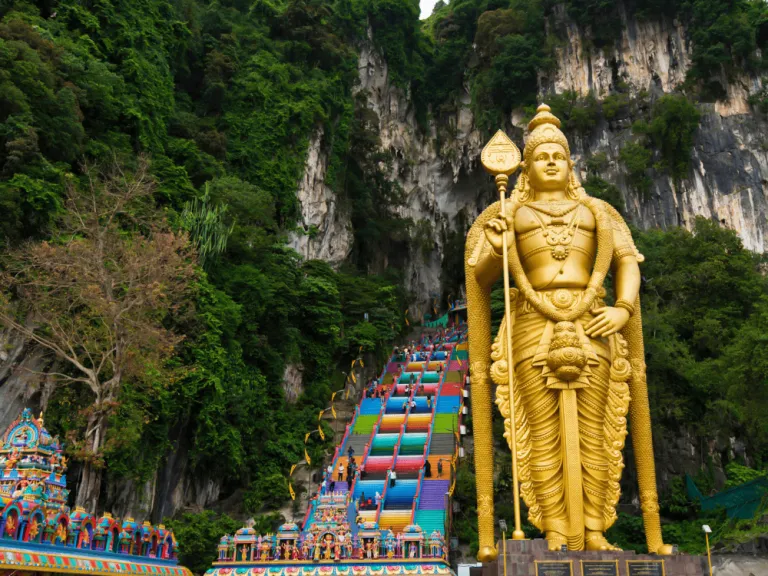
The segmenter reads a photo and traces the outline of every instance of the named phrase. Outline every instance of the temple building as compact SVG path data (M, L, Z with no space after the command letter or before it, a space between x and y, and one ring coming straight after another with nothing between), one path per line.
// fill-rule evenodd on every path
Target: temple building
M190 571L178 565L176 541L172 532L163 525L153 526L147 522L139 523L129 517L120 520L105 512L100 518L78 506L72 512L67 505L69 491L66 487L67 462L61 442L44 428L42 415L36 419L28 408L5 431L0 445L0 569L29 574L44 573L105 574L153 574L163 576L188 576Z

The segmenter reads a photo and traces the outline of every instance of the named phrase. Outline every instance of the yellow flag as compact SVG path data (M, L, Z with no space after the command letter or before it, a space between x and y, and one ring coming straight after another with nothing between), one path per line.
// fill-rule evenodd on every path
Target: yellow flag
M411 325L410 324L408 318L408 308L407 310L406 308L404 317L406 325L407 326Z
M321 410L319 414L318 419L319 420L321 419L325 411L326 410Z
M320 424L318 427L318 431L320 436L322 440L325 440L325 435L322 429L322 427Z
M311 467L311 459L305 447L305 459L309 467L310 465Z
M361 344L359 348L359 353L361 353L363 348L363 347Z
M358 360L360 364L360 366L364 368L364 363L362 358L358 359Z
M294 490L290 482L289 482L288 486L289 488L289 492L292 500L294 500L296 499L296 495Z
M357 381L354 372L351 372L350 375L351 378L354 383L356 384Z
M348 399L350 394L350 390L352 389L348 388L347 389L345 395L345 399Z
M338 418L337 417L335 409L333 405L331 406L331 410L333 418L334 419Z
M295 463L291 468L289 474L289 476L293 476L292 475L295 470L297 466Z
M331 398L331 402L333 402L337 393L339 392L337 391L335 392L333 392Z
M309 432L305 434L305 442L304 440L305 444L306 444L311 434L311 432Z

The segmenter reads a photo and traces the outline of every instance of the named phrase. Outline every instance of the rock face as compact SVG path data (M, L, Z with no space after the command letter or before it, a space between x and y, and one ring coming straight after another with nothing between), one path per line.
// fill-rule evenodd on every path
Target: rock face
M457 214L466 209L472 216L487 203L488 179L479 167L479 155L484 142L469 109L469 95L465 94L459 112L450 118L448 127L431 125L425 135L419 128L407 93L391 83L387 64L369 43L361 49L359 60L360 89L367 95L367 106L378 116L382 148L391 152L393 157L393 175L400 183L407 196L406 205L401 215L416 222L427 221L433 230L434 250L426 259L422 250L414 250L408 261L406 276L409 287L415 295L440 295L440 267L442 255L441 239L443 230L452 228ZM411 317L417 317L428 308L429 300L417 303ZM447 128L451 133L451 138L438 140L437 133Z
M43 374L51 371L52 359L44 351L16 333L4 330L0 332L0 431L4 431L27 406L36 410L44 409L53 387L53 380Z
M291 233L289 245L306 259L322 259L337 267L349 256L352 246L352 233L348 215L339 210L334 192L324 183L327 170L328 156L322 147L323 131L319 130L310 141L304 173L297 190L297 195L301 208L301 232Z
M686 44L684 27L679 23L668 19L643 21L628 17L623 2L619 2L621 36L613 48L601 50L593 54L587 49L583 32L566 17L563 5L559 6L552 23L554 33L565 40L555 51L557 64L556 71L551 79L540 78L541 91L561 93L572 89L583 96L591 92L601 100L616 89L620 81L633 96L642 90L648 90L654 87L665 92L671 92L684 81L690 61Z
M750 110L746 97L762 88L760 78L743 77L729 83L727 101L700 105L701 123L695 138L691 167L686 178L676 183L669 175L654 172L650 193L642 197L627 186L625 172L619 161L619 150L632 137L629 118L600 122L591 135L571 141L573 155L584 179L584 159L594 154L605 153L606 162L602 177L620 188L627 210L627 218L640 228L680 226L691 227L696 216L714 219L738 232L747 248L759 252L768 251L765 184L768 180L768 147L764 136L768 123ZM361 48L359 60L360 89L367 95L367 106L378 115L382 147L394 156L393 174L407 194L407 204L401 215L431 224L435 250L426 256L420 248L410 254L405 275L413 294L436 295L440 293L440 265L443 257L442 232L454 228L456 216L463 211L469 222L495 198L490 181L479 166L479 154L486 140L475 125L468 92L460 99L458 112L439 125L432 122L424 134L417 126L408 93L391 82L386 61L367 43ZM589 52L583 32L560 11L550 24L564 41L556 52L557 68L551 77L540 77L541 100L549 93L572 90L583 96L591 93L601 100L620 84L633 97L644 91L656 95L673 91L682 84L690 64L690 51L682 24L671 20L641 21L629 16L621 3L621 39L612 48ZM304 217L322 231L333 230L339 217L331 208L327 190L318 195L319 185L315 179L324 173L325 158L312 144L299 193L305 215L313 197L322 197L319 210ZM334 235L323 233L311 240L311 254L339 254L344 251L334 247ZM519 145L523 143L525 122L514 113L506 129ZM430 296L425 296L423 301L413 304L412 318L428 310Z
M288 364L285 369L283 377L283 388L286 400L291 403L295 402L304 391L303 378L303 373L304 367L300 364Z

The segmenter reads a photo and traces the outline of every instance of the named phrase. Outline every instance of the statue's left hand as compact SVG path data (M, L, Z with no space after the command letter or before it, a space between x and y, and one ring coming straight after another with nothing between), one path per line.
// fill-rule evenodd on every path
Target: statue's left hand
M589 322L585 328L586 335L593 338L610 336L622 329L629 319L630 315L626 309L607 306L596 308L593 312L597 313L596 317Z

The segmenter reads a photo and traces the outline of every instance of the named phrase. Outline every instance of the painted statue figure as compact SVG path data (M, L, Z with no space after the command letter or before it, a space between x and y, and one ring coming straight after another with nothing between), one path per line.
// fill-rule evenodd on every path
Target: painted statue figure
M645 370L639 297L641 256L623 219L607 202L588 196L575 175L568 142L549 106L541 105L530 123L519 178L501 218L501 202L494 203L479 216L468 233L465 258L480 547L478 558L484 562L497 557L493 539L493 450L491 426L491 380L496 386L496 401L505 420L505 435L517 459L517 478L531 523L545 533L550 549L614 550L603 534L617 519L615 508L620 494L619 482L624 465L621 452L627 432L627 413L631 412L633 439L647 542L650 553L671 553L672 547L663 544L659 520ZM509 327L505 318L495 340L491 343L490 290L503 273L504 243L511 277ZM508 146L520 160L519 150L500 132L485 149ZM603 284L609 271L613 271L614 304L608 305ZM500 156L490 157L486 164L484 149L484 163L488 169ZM513 373L509 376L507 359L512 357ZM500 185L502 195L510 169Z

